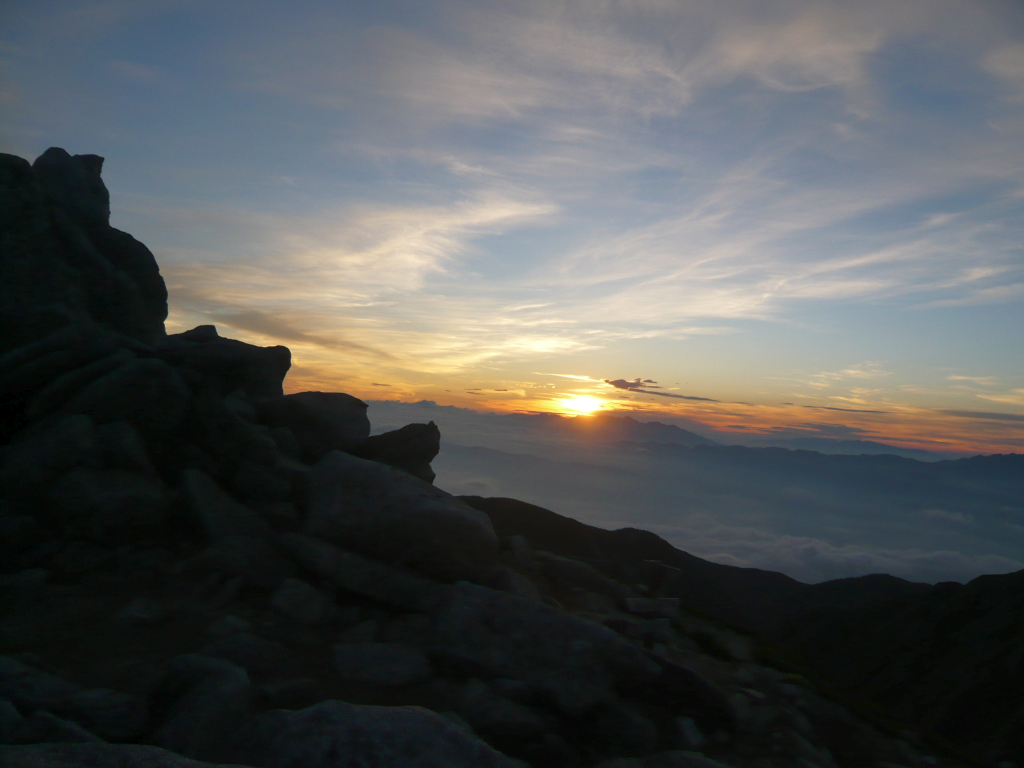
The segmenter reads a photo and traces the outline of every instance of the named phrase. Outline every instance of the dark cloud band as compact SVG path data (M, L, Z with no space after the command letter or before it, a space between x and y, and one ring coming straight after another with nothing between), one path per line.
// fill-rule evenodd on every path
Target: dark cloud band
M604 379L604 383L621 390L677 399L692 401L711 402L721 402L710 398L682 395L659 391L651 391L654 389L662 389L654 385L653 380L642 380L638 378L634 380L616 379L614 380Z

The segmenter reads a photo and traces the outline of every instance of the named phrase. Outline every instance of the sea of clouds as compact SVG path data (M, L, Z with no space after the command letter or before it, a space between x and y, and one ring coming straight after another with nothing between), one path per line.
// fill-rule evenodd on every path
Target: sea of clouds
M982 574L1010 572L1024 568L1024 498L1008 504L967 491L950 495L923 484L894 486L892 476L860 474L847 480L817 477L813 468L804 471L796 454L781 466L738 460L719 451L699 455L687 449L582 443L522 417L486 413L430 403L371 402L369 411L375 434L413 422L435 421L442 432L442 450L434 462L437 486L454 494L513 497L606 529L634 527L653 531L684 551L719 563L778 571L808 583L881 572L920 582L967 581Z

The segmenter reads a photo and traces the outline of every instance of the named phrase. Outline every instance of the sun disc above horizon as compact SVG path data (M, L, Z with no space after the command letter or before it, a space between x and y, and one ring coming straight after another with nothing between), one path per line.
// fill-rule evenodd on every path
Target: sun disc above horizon
M570 396L562 399L558 401L559 408L563 413L580 415L588 415L598 410L604 405L604 401L596 397L584 396Z

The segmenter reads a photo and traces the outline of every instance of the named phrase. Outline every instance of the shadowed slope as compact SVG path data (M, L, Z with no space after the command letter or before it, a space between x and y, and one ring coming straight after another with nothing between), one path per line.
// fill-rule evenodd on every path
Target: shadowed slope
M504 498L467 497L460 497L469 505L487 513L500 536L522 535L536 548L583 560L623 581L649 583L653 578L661 581L658 587L663 595L678 597L686 608L703 613L737 627L769 635L785 621L819 607L868 603L895 595L916 593L928 589L928 585L914 583L883 574L838 580L809 586L777 572L723 565L704 560L677 549L654 533L632 528L609 531L591 526L531 504ZM650 561L657 561L673 569L659 576L651 573Z

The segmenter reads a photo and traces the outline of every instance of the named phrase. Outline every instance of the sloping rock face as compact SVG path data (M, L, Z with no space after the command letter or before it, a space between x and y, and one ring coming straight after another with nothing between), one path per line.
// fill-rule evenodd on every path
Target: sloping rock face
M561 710L570 715L579 715L603 700L619 681L642 685L656 683L661 673L659 665L647 658L642 651L605 626L573 616L555 608L475 585L462 583L447 592L436 613L434 648L437 655L470 672L494 678L516 679L525 682L539 695L548 697Z
M854 695L897 712L902 719L944 734L951 741L965 745L969 752L995 762L1024 755L1024 593L1024 571L1009 574L981 576L964 585L956 583L938 584L922 594L896 597L882 603L838 612L813 614L796 620L786 628L785 639L805 656L818 672Z
M493 566L498 553L498 541L489 518L450 495L400 470L335 451L323 458L309 474L309 508L305 531L339 545L393 562L407 564L442 580L482 579Z
M224 763L261 768L450 767L483 768L732 766L736 768L931 765L919 744L887 737L760 658L751 639L680 610L651 584L605 572L567 553L552 553L521 535L497 535L491 517L431 485L440 432L430 423L370 437L365 403L342 393L283 393L291 352L222 338L211 325L165 337L166 293L150 251L109 226L109 199L99 176L102 159L49 150L32 166L19 158L0 157L0 410L0 768L84 766L191 768Z

